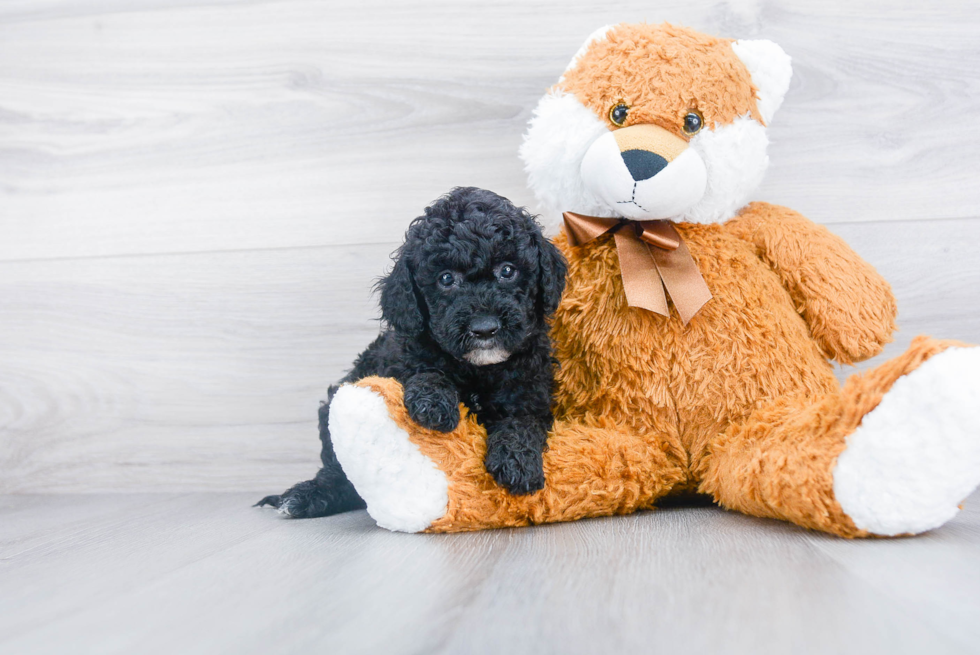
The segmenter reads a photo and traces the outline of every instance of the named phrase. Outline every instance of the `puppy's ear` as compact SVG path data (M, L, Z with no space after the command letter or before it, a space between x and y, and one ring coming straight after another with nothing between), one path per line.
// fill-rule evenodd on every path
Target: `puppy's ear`
M538 249L539 271L539 302L544 316L549 317L554 314L558 306L565 287L567 268L565 259L553 243L538 232L536 238Z
M381 292L380 304L383 320L396 331L412 336L418 336L423 331L424 321L417 294L415 290L411 271L404 253L400 251L391 272L380 280L377 285Z

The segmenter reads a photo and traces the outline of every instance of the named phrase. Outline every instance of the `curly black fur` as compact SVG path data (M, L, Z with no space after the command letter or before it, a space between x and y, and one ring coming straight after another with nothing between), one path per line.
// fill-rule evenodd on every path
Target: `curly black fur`
M408 414L422 426L444 432L452 431L460 421L459 402L464 403L488 430L486 468L496 481L514 494L529 494L544 487L542 455L553 419L551 411L555 365L548 333L548 320L556 309L565 285L566 263L557 249L543 237L539 226L526 210L487 190L458 187L434 203L409 225L404 245L395 253L393 270L378 283L382 316L387 327L357 359L342 384L373 375L392 377L403 383ZM364 503L347 479L335 457L327 425L330 400L337 387L333 387L320 411L321 469L314 480L299 483L281 495L264 497L257 505L271 504L292 517L323 516L364 507Z

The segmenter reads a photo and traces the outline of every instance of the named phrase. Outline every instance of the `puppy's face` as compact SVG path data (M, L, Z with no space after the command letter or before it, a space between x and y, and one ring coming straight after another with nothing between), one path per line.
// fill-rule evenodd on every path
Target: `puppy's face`
M395 329L414 335L426 331L439 347L456 358L480 366L503 362L523 346L531 334L543 328L545 317L554 311L564 285L564 262L554 246L544 239L532 217L500 196L482 189L457 189L427 208L426 214L413 222L392 272L382 283L382 309L385 320Z

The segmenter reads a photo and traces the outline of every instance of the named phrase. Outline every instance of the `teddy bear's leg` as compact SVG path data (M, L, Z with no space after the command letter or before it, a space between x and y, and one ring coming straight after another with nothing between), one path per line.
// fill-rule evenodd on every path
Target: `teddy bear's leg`
M677 484L687 479L686 469L657 439L643 438L611 426L593 426L556 422L544 454L545 489L527 496L513 496L497 485L486 471L484 463L486 432L464 408L459 426L450 434L423 429L409 419L403 404L402 387L395 380L374 377L340 388L331 405L330 428L337 457L349 479L367 504L367 510L383 528L408 532L451 532L571 520L587 517L630 512L647 507Z
M904 354L864 374L853 375L840 391L817 398L787 398L757 409L710 445L700 488L726 507L757 516L779 518L846 537L919 533L942 525L958 512L958 505L980 482L980 349L919 336Z

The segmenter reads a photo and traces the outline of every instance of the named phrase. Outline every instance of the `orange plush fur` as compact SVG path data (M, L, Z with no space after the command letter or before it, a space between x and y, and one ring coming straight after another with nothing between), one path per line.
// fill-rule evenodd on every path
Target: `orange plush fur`
M726 225L677 224L714 297L689 324L626 306L614 243L608 235L580 248L570 248L563 236L556 240L570 262L569 283L552 329L560 362L555 426L544 458L547 488L531 496L511 496L495 484L483 466L485 432L469 414L452 435L422 430L408 419L397 382L375 378L360 382L384 395L395 421L450 480L450 502L447 513L429 531L457 531L569 520L646 509L669 492L707 492L724 506L757 516L778 518L845 536L863 536L833 498L831 469L848 435L898 377L953 343L919 338L905 355L865 374L854 376L841 390L826 357L830 353L852 362L877 354L894 328L894 301L887 283L835 236L785 208L755 202ZM783 233L786 221L797 222L792 233Z
M578 519L650 508L667 494L698 492L708 494L723 506L756 516L777 518L846 537L867 536L844 512L834 496L833 467L849 436L897 380L935 354L957 343L919 337L905 354L839 386L828 359L851 364L878 354L894 332L896 307L889 285L839 238L788 208L752 202L724 223L675 223L713 296L686 326L671 305L670 317L627 306L614 241L610 233L575 248L560 234L555 241L570 264L566 291L553 322L553 339L561 366L557 376L556 423L544 459L546 489L529 496L511 496L493 482L484 469L485 433L468 412L452 435L426 431L411 422L403 406L400 385L374 377L358 383L383 395L394 421L449 479L449 502L446 514L427 528L435 533ZM707 129L747 115L762 123L752 78L727 41L673 26L618 26L590 48L558 85L605 121L609 107L623 100L632 108L628 124L655 124L682 137L684 116L694 108L702 113Z
M592 45L586 57L564 76L558 87L576 96L583 104L608 121L608 108L623 100L632 110L625 126L637 124L656 124L683 137L684 116L692 109L700 110L707 125L729 123L737 117L747 114L762 122L755 100L756 89L748 72L731 48L731 40L705 35L667 24L659 25L619 25L602 40ZM658 61L658 67L651 69L649 61Z

